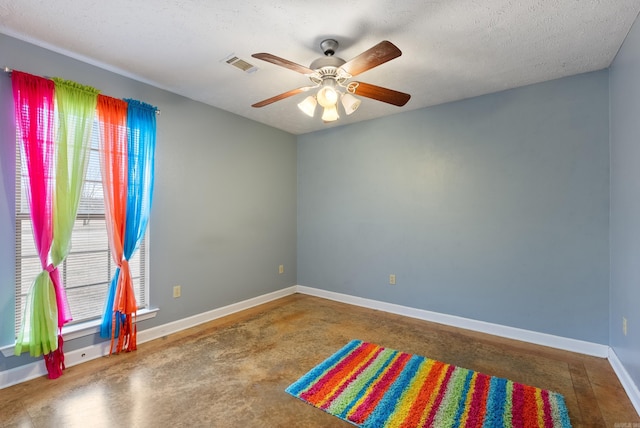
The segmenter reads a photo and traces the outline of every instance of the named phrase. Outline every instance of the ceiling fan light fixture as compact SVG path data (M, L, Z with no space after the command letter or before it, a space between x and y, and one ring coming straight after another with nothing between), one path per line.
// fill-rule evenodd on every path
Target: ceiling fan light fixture
M314 116L317 103L316 99L312 96L308 96L301 102L297 104L298 108L303 112L310 117Z
M332 105L334 106L325 107L323 112L322 119L325 122L332 122L338 120L339 118L338 110L336 105Z
M349 93L344 93L341 98L341 102L345 111L348 116L357 110L361 103L359 99Z
M338 93L330 83L324 84L328 82L326 79L322 87L317 94L317 100L320 105L325 108L331 107L335 107L338 101L339 96Z

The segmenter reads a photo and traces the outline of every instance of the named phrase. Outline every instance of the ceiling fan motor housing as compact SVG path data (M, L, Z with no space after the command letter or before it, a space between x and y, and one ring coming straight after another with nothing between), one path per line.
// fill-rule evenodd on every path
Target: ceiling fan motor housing
M346 63L345 59L333 56L339 45L335 39L325 39L319 44L325 56L317 59L312 62L309 68L319 73L322 79L330 77L334 79L337 75L339 67Z
M338 57L331 56L329 57L322 57L317 59L312 62L309 68L316 71L320 72L320 74L331 74L336 75L337 69L341 66L347 62L343 59Z

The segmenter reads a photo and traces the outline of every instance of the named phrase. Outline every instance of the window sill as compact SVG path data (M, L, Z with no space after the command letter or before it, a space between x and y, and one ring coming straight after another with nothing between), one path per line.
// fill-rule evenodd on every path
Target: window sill
M94 320L63 327L62 332L65 342L71 340L82 337L97 334L99 333L101 321L100 319ZM143 309L138 312L136 322L154 318L159 310L157 307L152 309ZM14 352L15 344L13 344L0 348L0 352L6 357L14 356Z

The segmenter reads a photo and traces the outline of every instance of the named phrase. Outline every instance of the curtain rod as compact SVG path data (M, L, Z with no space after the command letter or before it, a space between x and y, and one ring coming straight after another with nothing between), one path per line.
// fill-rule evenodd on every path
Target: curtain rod
M3 66L3 71L9 74L14 70L10 68L5 66L4 68ZM156 114L159 115L161 114L161 112L160 110L156 108ZM47 76L46 78L48 78Z

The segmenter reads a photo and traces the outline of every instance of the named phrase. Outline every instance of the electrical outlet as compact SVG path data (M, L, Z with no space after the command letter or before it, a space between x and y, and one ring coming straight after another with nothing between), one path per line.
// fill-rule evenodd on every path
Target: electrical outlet
M279 274L283 274L284 272L284 265L280 264L282 265L279 265L278 272Z
M179 285L175 285L173 288L173 297L175 298L179 298L181 295L181 286Z
M627 321L626 317L623 317L622 324L622 328L624 336L627 336L627 327L628 329Z
M396 275L394 274L390 274L389 277L389 284L391 285L395 285L396 283Z

